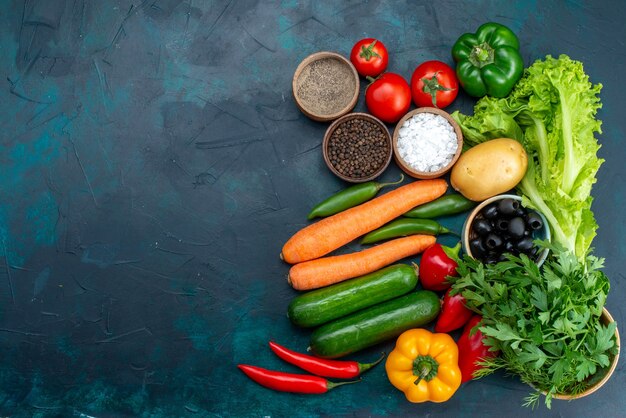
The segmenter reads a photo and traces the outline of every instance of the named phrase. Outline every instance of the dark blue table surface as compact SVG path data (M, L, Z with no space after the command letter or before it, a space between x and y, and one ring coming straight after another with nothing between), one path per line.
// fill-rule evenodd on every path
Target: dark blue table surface
M542 405L535 411L520 406L530 389L514 377L498 374L464 385L447 404L411 404L387 382L383 367L368 372L363 381L322 396L302 396L273 392L254 384L235 368L239 362L295 372L271 353L266 344L272 339L301 352L307 348L309 332L293 327L286 317L286 306L295 294L284 279L289 267L277 258L283 243L305 223L310 206L345 186L325 166L319 147L327 124L310 121L298 111L292 99L291 78L298 63L310 53L328 49L348 56L352 43L367 35L383 40L390 52L389 70L409 78L416 64L433 58L451 63L450 48L457 37L489 20L506 24L518 34L526 65L547 55L565 54L582 62L593 83L603 83L601 156L606 159L594 188L594 210L600 227L594 243L596 254L605 258L612 286L607 305L624 335L624 221L624 106L626 63L626 2L546 1L372 1L368 2L151 0L147 1L27 0L0 3L0 65L2 78L0 156L0 416L143 416L158 417L187 416L548 416L626 416L626 374L621 363L610 381L598 392L577 402L556 401L550 411ZM365 362L392 348L392 341L352 356ZM450 109L471 112L474 101L462 93ZM400 172L393 162L381 179L396 179ZM444 220L445 225L460 230L462 216ZM365 110L362 94L355 110Z

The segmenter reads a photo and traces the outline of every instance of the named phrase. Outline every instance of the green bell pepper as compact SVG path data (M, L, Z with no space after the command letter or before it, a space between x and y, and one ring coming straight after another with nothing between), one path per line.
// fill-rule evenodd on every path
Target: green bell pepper
M471 96L480 97L487 95L498 98L506 97L523 74L524 64L519 51L519 41L516 35L507 27L497 23L490 22L481 25L474 34L468 33L461 35L452 48L452 56L457 64L456 71L460 83L464 90Z

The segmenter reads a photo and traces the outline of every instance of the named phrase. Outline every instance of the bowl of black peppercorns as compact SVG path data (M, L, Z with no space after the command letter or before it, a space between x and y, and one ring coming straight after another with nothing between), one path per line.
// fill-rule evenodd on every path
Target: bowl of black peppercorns
M324 159L330 170L337 176L346 181L356 183L369 181L381 175L388 166L392 158L392 149L391 136L385 124L374 116L364 113L349 113L334 121L328 128L324 137L322 146Z
M548 254L548 249L538 247L534 241L539 240L550 241L551 236L549 226L543 214L535 210L522 206L522 197L512 194L505 194L492 197L482 202L470 213L463 226L462 237L462 245L466 254L487 264L491 264L506 260L506 253L518 256L525 254L539 265L543 264Z

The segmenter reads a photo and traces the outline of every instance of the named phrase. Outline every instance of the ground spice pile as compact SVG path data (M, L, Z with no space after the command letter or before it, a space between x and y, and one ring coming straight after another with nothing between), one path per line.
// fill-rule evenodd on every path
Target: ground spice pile
M356 82L352 70L344 63L334 58L325 58L313 62L306 66L302 71L297 81L296 94L302 105L305 108L310 112L319 115L333 115L339 113L349 105L354 96L356 87Z
M380 126L370 121L357 118L345 121L338 126L330 136L327 148L327 152L330 163L340 174L356 179L367 177L373 174L385 165L389 156L390 146L388 139Z

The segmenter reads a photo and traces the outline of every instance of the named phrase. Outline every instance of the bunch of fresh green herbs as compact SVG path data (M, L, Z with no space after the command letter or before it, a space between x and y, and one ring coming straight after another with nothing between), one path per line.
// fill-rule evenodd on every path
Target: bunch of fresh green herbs
M537 406L542 391L546 393L545 403L549 409L553 394L577 394L587 389L595 377L602 376L617 351L615 336L615 321L605 325L599 320L610 288L608 277L601 271L604 260L590 255L582 262L571 252L545 242L539 242L541 246L550 248L552 256L540 267L525 255L518 257L509 254L506 261L488 265L466 256L457 269L459 276L453 283L453 293L462 293L469 308L481 314L483 318L480 329L485 336L484 342L493 351L499 351L499 356L483 361L475 377L480 377L501 369L517 375L536 390L526 400L525 406Z

